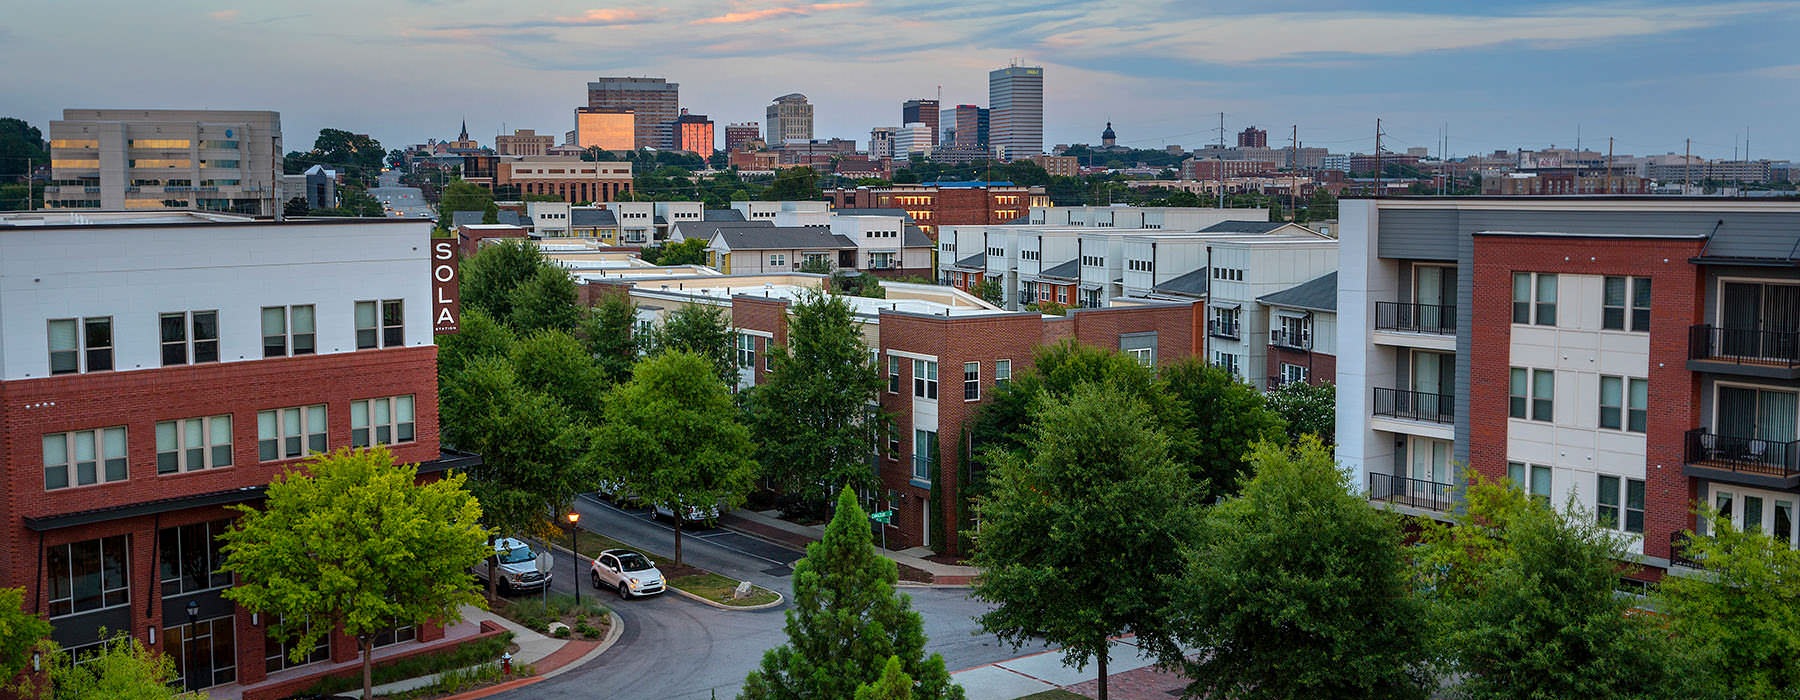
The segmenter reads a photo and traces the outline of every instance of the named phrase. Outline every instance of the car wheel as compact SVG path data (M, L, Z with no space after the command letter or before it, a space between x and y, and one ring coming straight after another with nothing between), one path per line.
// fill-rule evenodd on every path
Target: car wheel
M619 582L617 589L618 596L622 599L628 600L630 596L626 582Z
M590 576L593 589L601 589L603 586L602 581L598 573L590 570Z
M515 592L509 580L502 578L498 585L499 591L504 595L510 596Z

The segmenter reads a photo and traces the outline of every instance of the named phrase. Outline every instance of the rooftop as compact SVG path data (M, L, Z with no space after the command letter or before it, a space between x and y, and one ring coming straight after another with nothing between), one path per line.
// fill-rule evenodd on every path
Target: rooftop
M1257 301L1270 305L1316 311L1333 312L1337 311L1337 273L1335 271L1293 287L1259 297Z

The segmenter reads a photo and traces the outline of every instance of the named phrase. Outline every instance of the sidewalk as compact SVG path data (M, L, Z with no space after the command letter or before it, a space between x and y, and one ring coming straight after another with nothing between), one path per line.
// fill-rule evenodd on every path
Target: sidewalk
M822 538L824 526L805 526L779 519L773 511L734 510L721 515L718 522L722 526L803 551L807 545ZM967 586L979 571L974 567L939 563L925 558L933 553L922 547L899 551L886 550L877 546L877 552L901 565L921 572L929 585L942 586Z
M952 679L964 688L968 700L1010 700L1050 690L1065 689L1092 697L1098 676L1097 664L1090 662L1082 671L1063 665L1062 650L1052 650L952 673ZM1116 700L1132 700L1171 697L1167 690L1183 686L1178 680L1170 681L1152 667L1156 660L1145 654L1127 638L1111 641L1108 670L1110 695ZM1120 690L1143 691L1121 694Z

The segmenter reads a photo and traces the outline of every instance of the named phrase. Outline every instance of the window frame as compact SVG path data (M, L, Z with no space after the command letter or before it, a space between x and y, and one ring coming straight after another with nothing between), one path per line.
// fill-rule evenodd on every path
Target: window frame
M131 605L131 534L120 534L45 547L45 584L48 597L48 619L54 619ZM75 547L92 543L95 549L93 555L96 568L90 575L99 586L97 606L77 607L77 588L84 575L77 575L74 567L86 557L76 557ZM68 578L60 591L56 568L65 568ZM108 576L109 563L117 563L117 576ZM110 562L107 556L109 549L117 551L117 556ZM56 567L59 550L65 567ZM108 585L111 580L117 585Z
M218 536L231 526L230 518L160 528L158 532L157 553L158 578L160 594L163 598L185 595L230 587L233 583L231 574L221 570L225 557ZM194 530L198 530L207 546L199 555L207 569L204 573L205 581L188 588L188 583L193 577L184 568L196 558L184 553L184 543L189 539L185 536Z
M155 424L157 472L159 476L186 473L234 466L233 426L231 413L160 421ZM164 435L165 426L173 432L174 446L165 450ZM188 444L194 427L198 427L200 434L198 446ZM165 469L165 456L173 459L173 469ZM199 466L192 464L195 451L199 451ZM217 442L217 436L222 430L224 442Z
M45 491L58 491L128 481L130 477L129 448L129 433L126 426L107 426L103 427L43 434L41 444ZM56 440L61 440L62 460L52 465L49 447ZM82 436L87 436L92 452L90 459L84 460L79 457ZM51 475L53 469L60 469L62 473L61 485L52 486ZM84 483L82 477L83 463L88 463L93 475L92 480ZM116 453L108 446L108 442L116 442ZM119 435L116 441L109 441L109 435Z
M59 318L46 319L46 344L48 355L48 374L52 376L115 370L115 356L116 338L113 331L113 317L109 315ZM70 324L74 346L60 349L55 344L56 334L53 330L59 324ZM73 356L72 368L58 371L56 358L60 354Z
M294 305L261 307L260 325L263 342L263 358L291 357L317 354L317 323L316 304L296 304ZM271 312L277 312L281 325L277 332L270 333ZM303 309L310 330L305 332L298 331L300 313ZM280 339L280 351L276 353L273 341L276 337Z
M1012 377L1011 366L1011 358L995 359L995 369L994 373L996 390L1001 389L1009 385Z
M257 412L258 430L258 461L264 463L303 458L312 454L328 452L329 439L329 405L321 403L261 410ZM288 415L296 415L298 432L289 433ZM274 423L273 437L267 436L264 430L266 416ZM274 456L268 456L264 446L273 443ZM289 454L288 444L291 439L297 448ZM313 424L315 416L318 423L316 432Z
M913 396L917 399L936 401L939 397L938 388L938 362L935 360L915 359L913 361L913 381L914 389Z
M938 449L937 440L938 431L914 428L914 436L911 479L914 483L931 484L930 473L931 463Z
M381 445L397 445L410 444L417 441L417 408L415 394L357 399L351 402L351 447L356 448L365 448ZM412 416L410 420L400 421L402 399ZM384 422L378 418L385 409L387 418ZM389 439L382 440L382 429L386 429ZM359 428L359 406L361 411Z
M963 401L968 402L979 401L981 397L981 382L980 361L963 363Z
M888 365L887 368L887 393L897 395L900 387L901 379L901 362L899 357L890 353L887 358Z

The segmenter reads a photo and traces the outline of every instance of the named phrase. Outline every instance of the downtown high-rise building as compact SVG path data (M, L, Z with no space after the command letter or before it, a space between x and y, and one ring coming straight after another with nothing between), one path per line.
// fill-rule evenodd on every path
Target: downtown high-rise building
M615 113L630 112L634 114L634 148L672 149L675 144L674 122L679 117L679 84L667 82L665 78L602 77L588 84L588 109Z
M762 141L761 125L756 122L747 122L745 123L731 123L726 126L724 131L725 145L725 150L729 152L739 152L744 145L754 141Z
M930 144L935 145L939 144L940 124L940 104L938 99L912 99L903 103L903 113L901 123L907 125L918 123L928 126L931 132L930 137Z
M952 122L956 136L956 145L960 147L986 147L989 142L990 120L990 109L966 104L954 107Z
M989 107L991 111L990 145L1003 161L1028 158L1043 153L1043 67L1012 65L989 72Z
M791 142L807 142L813 139L813 107L804 94L793 93L776 98L766 109L766 132L765 141L770 146L777 146Z

